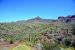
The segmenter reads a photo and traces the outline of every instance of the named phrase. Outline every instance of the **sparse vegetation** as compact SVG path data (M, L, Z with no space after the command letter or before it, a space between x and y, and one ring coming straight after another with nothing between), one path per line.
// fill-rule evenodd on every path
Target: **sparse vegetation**
M58 50L61 50L61 48L65 48L61 46L66 46L67 49L67 47L71 47L75 48L74 42L75 44L75 42L73 38L75 38L74 35L75 37L75 25L72 27L73 26L71 25L75 23L70 23L58 22L44 22L46 21L42 22L35 22L33 19L32 21L34 22L28 22L30 21L22 23L18 22L12 23L0 23L0 40L1 38L4 39L4 42L9 42L9 44L15 44L16 40L17 41L20 43L27 43L24 45L27 45L33 47L35 46L38 41L40 41L40 42L43 46L44 50L56 50L54 49ZM41 18L40 20L42 20Z
M20 45L15 47L11 50L32 50L31 47L23 45Z

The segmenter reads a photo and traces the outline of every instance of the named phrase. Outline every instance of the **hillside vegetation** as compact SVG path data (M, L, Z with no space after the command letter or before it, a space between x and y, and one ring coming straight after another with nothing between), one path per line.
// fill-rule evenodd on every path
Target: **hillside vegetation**
M0 43L4 42L5 44L6 42L10 44L14 44L16 42L22 43L26 43L27 46L29 46L37 48L37 44L39 43L43 46L40 47L45 50L56 50L54 49L59 50L63 50L60 48L67 48L71 47L75 48L75 23L73 22L66 22L68 23L64 22L55 20L40 19L42 18L38 17L37 18L31 19L27 21L21 21L23 22L20 21L8 23L0 23ZM17 48L16 50L18 50Z

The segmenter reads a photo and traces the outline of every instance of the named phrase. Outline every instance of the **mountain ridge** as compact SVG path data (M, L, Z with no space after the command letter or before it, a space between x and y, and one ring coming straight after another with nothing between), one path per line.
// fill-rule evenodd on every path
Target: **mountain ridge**
M69 16L64 16L66 17L62 16L59 16L58 19L44 19L39 16L36 17L31 19L25 20L21 20L16 22L67 22L65 23L70 22L75 22L75 15L71 15Z

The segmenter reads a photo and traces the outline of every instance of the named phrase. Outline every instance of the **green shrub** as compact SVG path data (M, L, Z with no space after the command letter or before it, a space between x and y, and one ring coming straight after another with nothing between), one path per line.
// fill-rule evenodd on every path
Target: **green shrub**
M52 41L43 41L42 44L43 44L44 50L60 50L60 49L57 44Z
M75 23L72 27L72 34L75 35Z
M65 38L63 42L66 47L72 46L71 45L71 39L67 38Z
M17 46L14 48L12 49L15 50L32 50L31 47L24 45L21 45Z
M75 48L75 40L73 40L71 45L73 45L71 46Z

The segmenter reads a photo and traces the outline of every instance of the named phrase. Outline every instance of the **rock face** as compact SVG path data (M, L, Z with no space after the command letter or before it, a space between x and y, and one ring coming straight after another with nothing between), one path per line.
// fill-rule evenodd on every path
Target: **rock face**
M75 15L73 15L64 17L62 16L58 17L58 21L65 22L75 22Z

